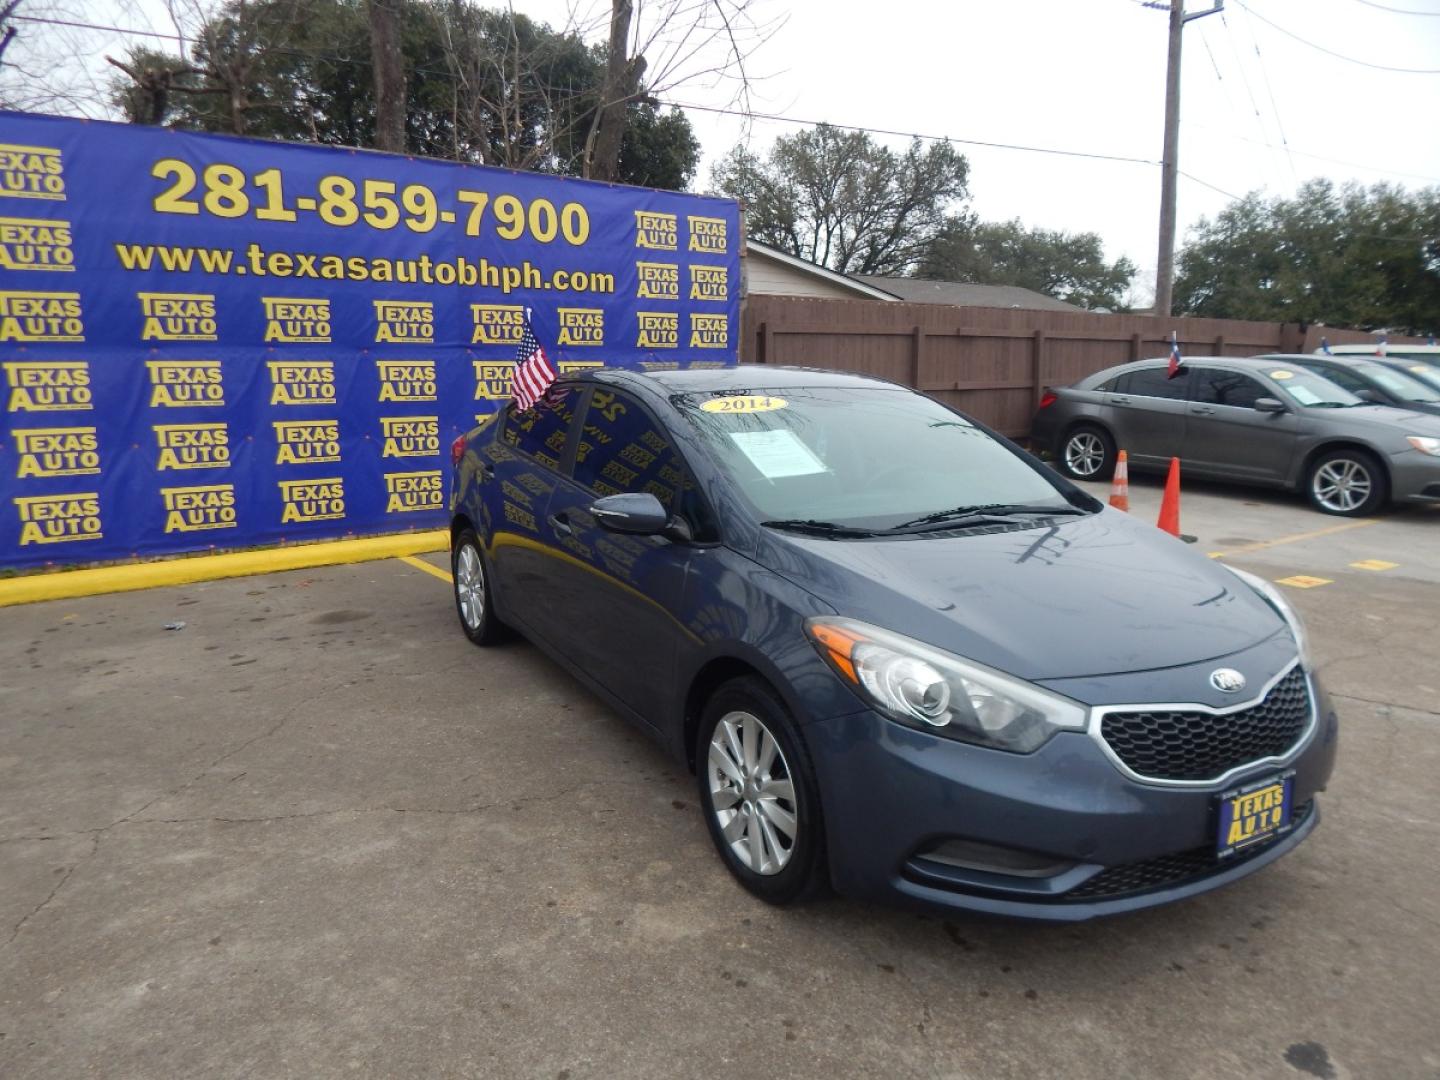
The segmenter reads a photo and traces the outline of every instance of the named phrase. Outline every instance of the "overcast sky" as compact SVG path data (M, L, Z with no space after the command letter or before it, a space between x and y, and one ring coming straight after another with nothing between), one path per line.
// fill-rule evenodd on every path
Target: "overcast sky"
M1131 0L755 0L758 17L788 20L750 59L751 71L766 75L752 103L757 112L930 135L1158 160L1161 153L1167 16ZM1423 186L1440 183L1440 74L1408 74L1375 69L1330 56L1285 34L1281 29L1353 60L1399 68L1440 69L1440 0L1228 0L1224 13L1191 21L1185 30L1180 169L1179 212L1181 227L1223 208L1230 196L1257 189L1286 195L1311 176ZM984 219L1020 218L1027 225L1099 232L1111 256L1127 254L1140 266L1147 292L1154 273L1159 192L1159 167L960 144L971 163L972 208ZM799 130L795 124L740 119L691 111L706 156L695 187L707 187L710 163L744 137L760 152L777 136ZM69 11L94 22L170 30L161 0L69 0ZM559 27L573 21L602 27L609 0L514 0L514 8ZM725 107L733 91L701 80L671 91L671 100ZM114 38L84 34L73 51L103 79L102 53L119 48ZM639 0L641 25L657 4ZM1190 0L1190 11L1206 8L1212 0ZM902 148L906 139L884 135L884 142ZM1378 6L1433 13L1401 15Z

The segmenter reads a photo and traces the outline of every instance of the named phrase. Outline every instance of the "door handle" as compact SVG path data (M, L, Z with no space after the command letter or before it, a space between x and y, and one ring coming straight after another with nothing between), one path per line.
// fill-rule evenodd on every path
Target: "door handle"
M1111 404L1124 405L1130 404L1130 398L1125 396L1113 396L1110 400Z
M1192 414L1209 415L1214 413L1214 409L1206 406L1201 406L1197 407L1194 407L1190 410Z
M569 523L566 515L563 511L548 516L547 520L558 535L567 536L573 535L573 528Z

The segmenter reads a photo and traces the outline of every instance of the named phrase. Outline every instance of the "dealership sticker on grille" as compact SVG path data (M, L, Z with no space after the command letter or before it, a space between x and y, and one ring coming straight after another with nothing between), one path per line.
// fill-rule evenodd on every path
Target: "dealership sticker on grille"
M1219 801L1217 847L1217 858L1224 859L1257 844L1272 840L1289 832L1292 827L1294 771L1221 794Z

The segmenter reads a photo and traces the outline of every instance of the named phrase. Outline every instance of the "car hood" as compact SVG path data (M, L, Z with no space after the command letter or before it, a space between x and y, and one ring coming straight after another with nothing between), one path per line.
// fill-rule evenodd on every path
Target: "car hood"
M894 540L830 540L765 529L756 560L832 605L838 614L880 626L1025 679L1040 680L1132 672L1195 663L1235 653L1274 636L1285 625L1277 612L1227 570L1174 538L1109 508L1098 514L1012 531L955 533Z

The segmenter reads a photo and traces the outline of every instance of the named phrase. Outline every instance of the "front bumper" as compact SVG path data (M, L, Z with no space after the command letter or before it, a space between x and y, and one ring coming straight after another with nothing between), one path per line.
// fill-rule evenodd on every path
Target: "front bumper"
M1222 783L1188 788L1141 782L1124 775L1090 733L1063 732L1030 756L995 751L910 729L869 711L807 725L806 734L821 789L832 881L841 894L938 911L961 910L1048 921L1076 921L1155 906L1214 889L1257 871L1303 842L1320 820L1315 795L1325 787L1334 765L1338 722L1327 696L1311 676L1310 687L1316 720L1301 744L1279 761L1242 770ZM1294 827L1284 836L1220 863L1214 860L1217 795L1249 781L1294 769ZM1063 868L1044 876L1019 876L931 861L924 853L951 839L1046 856Z
M1397 502L1431 502L1440 501L1440 459L1412 449L1391 455L1389 465L1392 499Z

